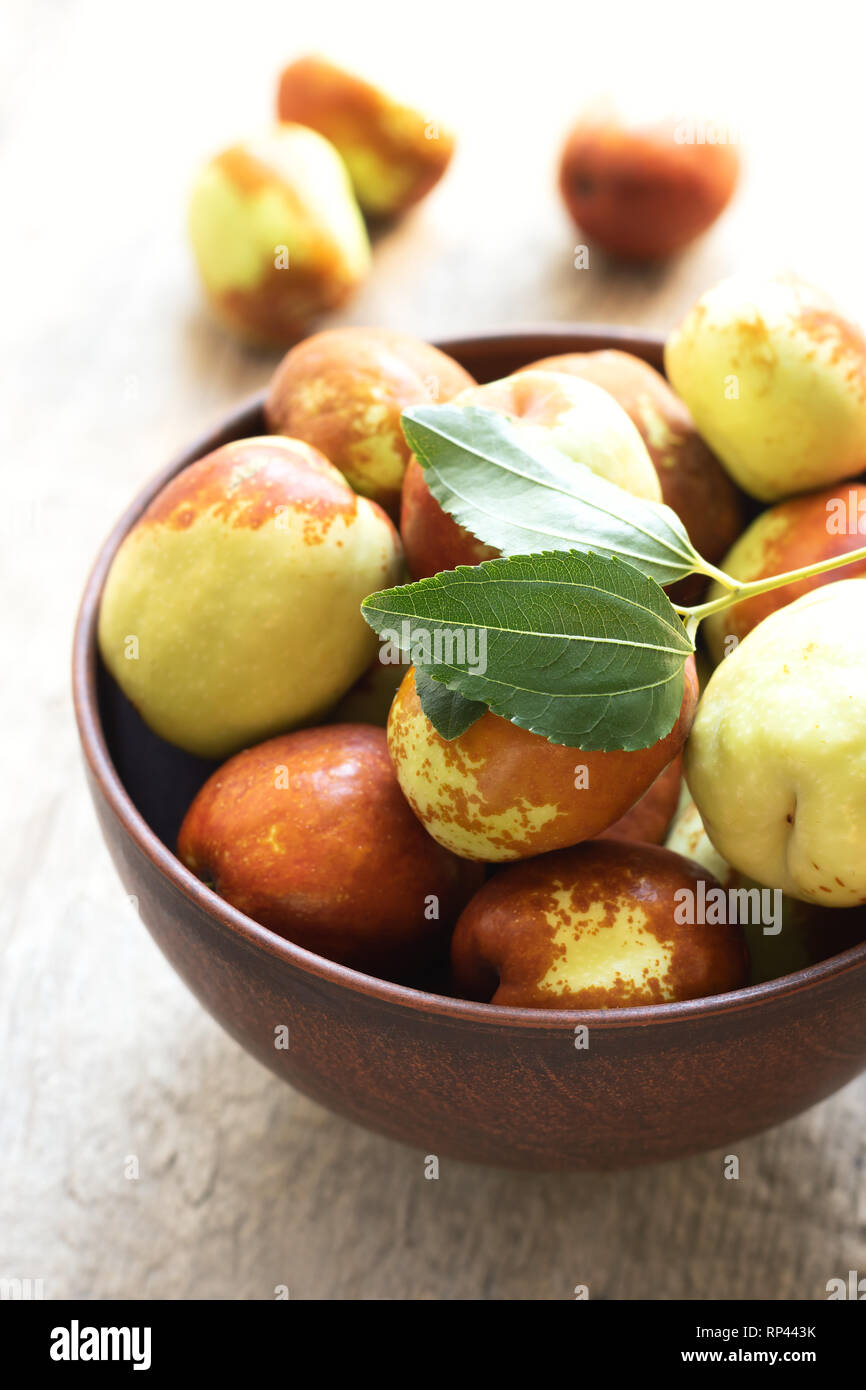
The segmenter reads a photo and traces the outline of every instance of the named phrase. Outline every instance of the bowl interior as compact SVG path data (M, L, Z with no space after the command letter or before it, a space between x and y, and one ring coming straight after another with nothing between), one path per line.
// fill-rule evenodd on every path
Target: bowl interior
M75 686L83 744L93 770L100 776L99 762L106 752L121 785L111 796L126 794L148 827L172 855L183 816L199 788L218 765L218 760L202 760L169 745L150 731L101 664L96 650L95 631L99 596L110 561L127 531L165 483L183 468L229 441L266 433L262 397L258 397L233 413L220 428L205 436L157 475L121 518L99 557L82 606L75 658ZM577 328L555 326L438 343L480 382L492 381L534 360L559 353L615 348L635 354L661 371L664 341L659 337L606 327ZM713 1001L697 1000L686 1003L617 1011L620 1020L634 1014L635 1020L701 1010ZM826 972L831 964L829 960L781 978L795 988ZM865 942L832 959L847 965L866 964ZM775 981L722 997L732 1002L750 995L759 996L782 986ZM457 1005L481 1013L539 1015L548 1011L496 1010L491 1005ZM417 981L417 989L440 993L441 976ZM275 938L274 945L302 958L310 954ZM82 719L82 709L95 698L94 719ZM412 989L403 989L407 1002L424 997ZM342 967L331 967L343 977L357 974ZM178 873L186 878L186 870L175 860ZM256 925L256 935L272 935ZM202 885L201 893L212 896Z

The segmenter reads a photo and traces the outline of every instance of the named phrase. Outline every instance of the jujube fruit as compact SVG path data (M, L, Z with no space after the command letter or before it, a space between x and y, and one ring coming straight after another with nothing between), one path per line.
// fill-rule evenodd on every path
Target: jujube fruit
M738 485L753 496L765 502L820 488L856 474L866 468L866 342L860 329L843 316L829 297L793 274L766 276L744 274L730 277L703 295L667 340L664 365L673 388L687 405L698 429Z
M747 984L749 964L743 930L737 925L696 921L700 895L720 886L701 866L657 846L592 841L510 867L495 875L471 900L457 922L451 948L452 970L457 991L471 998L512 1007L586 1010L646 1006L725 993Z
M691 657L686 664L681 711L671 731L651 747L634 751L591 752L552 743L488 711L458 737L449 741L440 736L422 709L412 669L407 674L391 707L388 725L389 749L402 790L429 833L446 847L468 858L490 861L524 858L593 838L616 822L643 794L678 753L688 733L697 700L697 682Z
M456 915L483 878L483 870L448 853L428 836L404 800L390 764L384 732L369 725L347 724L297 731L241 752L213 774L196 796L182 824L177 850L184 863L235 907L288 940L342 964L390 978L404 978L443 954Z
M649 125L626 125L616 118L596 119L591 117L580 120L567 137L560 159L559 184L565 204L578 227L607 251L624 259L644 261L663 259L684 248L715 221L727 205L735 189L739 172L739 155L728 141L712 143L683 139L677 122L664 120Z
M281 730L322 717L375 658L377 640L360 615L359 604L372 591L398 583L403 566L399 537L384 512L374 503L356 496L342 477L318 451L296 440L271 436L232 442L183 470L164 487L123 540L106 578L99 619L99 645L106 666L149 726L166 740L203 757L219 757Z
M281 120L299 122L320 132L335 145L346 165L356 195L365 213L377 217L397 216L426 195L444 174L453 155L454 139L450 131L428 115L355 74L316 54L295 60L281 72L276 109Z
M344 475L355 490L379 502L391 513L396 515L405 471L411 452L404 438L400 413L411 405L448 401L474 383L472 377L455 361L429 344L407 334L381 328L347 327L327 330L306 339L287 354L273 375L264 406L269 430L304 440L321 451Z
M323 314L343 304L364 279L370 267L370 247L364 224L340 157L326 139L303 126L286 124L220 152L199 171L191 192L188 219L190 239L204 289L217 316L243 339L281 347L303 335Z

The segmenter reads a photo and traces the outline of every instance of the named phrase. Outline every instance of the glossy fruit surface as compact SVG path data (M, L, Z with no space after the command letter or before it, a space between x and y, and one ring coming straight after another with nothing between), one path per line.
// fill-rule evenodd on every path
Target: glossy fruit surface
M454 919L483 878L483 870L446 852L427 835L403 798L390 764L384 731L365 724L340 724L288 734L243 751L216 771L197 795L183 821L177 848L183 862L234 906L273 931L332 960L390 978L402 978L443 952Z
M344 694L375 656L376 643L358 608L368 593L399 581L402 567L401 545L392 524L377 505L355 495L340 475L317 450L295 440L266 436L232 442L183 470L161 490L119 548L106 581L99 621L100 650L107 667L150 727L167 740L203 757L221 757L277 731L320 717Z
M853 578L820 588L766 618L716 668L701 698L685 754L686 779L711 841L735 870L785 894L827 906L850 907L866 901L866 855L863 850L866 821L866 637L863 626L866 580Z
M866 484L842 482L820 492L792 498L766 510L755 519L720 563L723 571L738 580L747 582L792 571L866 546ZM718 661L767 616L807 593L832 582L866 576L866 560L842 568L831 570L761 594L710 616L703 623L702 632L714 660ZM723 589L714 583L706 594L707 601L720 597Z
M599 834L598 838L657 844L661 844L664 840L677 809L681 794L682 782L682 755L678 754L660 774L639 800L617 821Z
M766 502L820 488L858 473L866 467L866 340L858 327L845 318L828 296L795 275L764 276L747 273L730 277L703 295L667 341L664 363L673 388L689 407L697 428L736 482L749 494Z
M720 886L700 866L656 846L592 841L510 867L498 874L479 891L460 916L452 943L452 966L457 986L468 996L518 1008L609 1009L701 997L742 987L748 979L748 953L740 927L699 921L685 909L689 898L695 908L705 893Z
M686 664L682 711L670 733L652 747L635 751L590 752L554 744L488 711L462 734L449 742L440 736L422 710L412 669L407 674L392 705L388 724L389 750L404 794L431 835L455 853L477 860L502 861L529 857L595 837L619 819L649 787L680 750L690 727L697 699L697 682L692 658Z

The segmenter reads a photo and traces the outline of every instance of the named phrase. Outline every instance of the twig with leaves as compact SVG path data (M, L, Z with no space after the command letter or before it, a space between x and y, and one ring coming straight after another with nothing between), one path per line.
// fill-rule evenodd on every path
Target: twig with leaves
M428 487L441 507L479 540L502 551L502 558L456 569L369 596L361 607L365 619L381 636L393 641L396 630L413 657L422 709L444 739L456 738L488 709L553 742L591 751L647 748L671 732L682 702L684 664L694 649L699 620L754 595L866 558L866 547L781 575L742 584L699 556L678 516L664 504L638 499L533 436L529 443L503 414L480 408L443 405L411 408L402 414L404 433L423 470ZM483 632L486 654L483 670L449 652L448 661L431 657L431 633ZM695 572L720 582L726 593L713 601L690 607L671 602L663 588Z

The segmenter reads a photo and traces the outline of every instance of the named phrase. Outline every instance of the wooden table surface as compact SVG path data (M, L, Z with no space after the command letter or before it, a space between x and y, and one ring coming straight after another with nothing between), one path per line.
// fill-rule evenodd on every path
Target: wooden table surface
M535 0L524 17L502 5L281 3L120 5L107 0L4 5L0 43L2 233L2 556L4 643L0 1048L2 1055L0 1278L42 1278L46 1297L269 1299L284 1284L295 1299L568 1299L584 1283L593 1298L824 1298L827 1279L866 1268L866 1077L797 1121L738 1146L740 1180L725 1180L722 1152L628 1175L524 1176L443 1162L439 1182L425 1180L423 1156L361 1131L290 1091L243 1053L191 999L131 912L102 845L85 791L68 697L68 651L76 602L95 548L128 498L170 455L266 379L275 358L240 348L212 323L200 302L184 239L184 194L198 159L269 120L276 70L290 56L310 48L333 50L423 92L421 103L454 117L462 142L449 177L421 209L378 242L373 277L339 322L384 323L432 337L541 320L604 320L666 330L705 286L745 263L800 267L861 316L866 308L862 210L862 54L833 3L814 14L771 5L615 7L559 7ZM552 185L558 141L570 117L603 91L684 112L696 103L741 129L748 169L735 207L701 243L665 270L623 270L592 251L589 269L573 269L575 236Z

